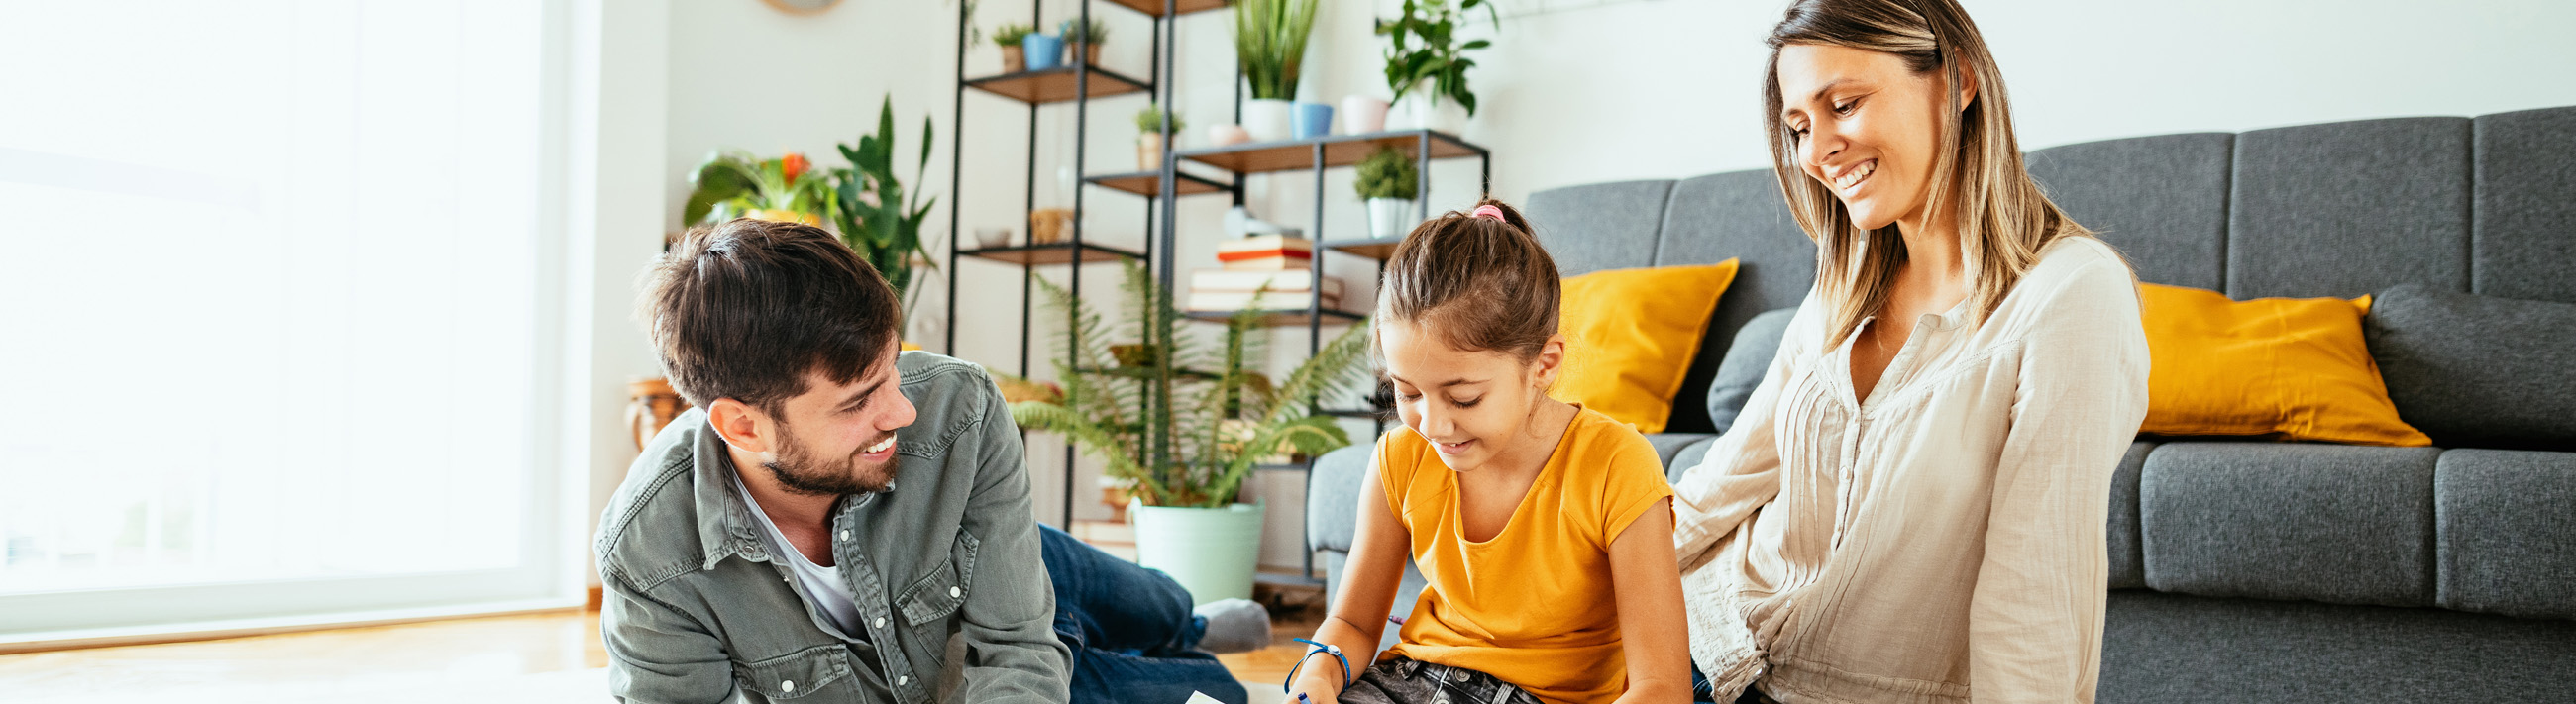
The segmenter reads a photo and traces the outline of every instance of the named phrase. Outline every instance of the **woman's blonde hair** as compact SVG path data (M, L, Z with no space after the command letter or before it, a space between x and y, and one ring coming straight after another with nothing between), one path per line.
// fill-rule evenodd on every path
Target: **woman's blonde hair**
M1896 224L1865 232L1855 225L1848 210L1827 186L1808 178L1798 165L1797 142L1782 118L1784 99L1777 72L1780 48L1793 44L1838 46L1898 56L1917 75L1941 70L1947 107L1928 195L1931 218L1946 218L1956 224L1965 266L1974 280L1972 317L1981 322L2037 262L2044 247L2060 237L2092 235L2049 200L2026 172L2014 133L2003 79L1976 26L1954 0L1798 0L1765 40L1772 51L1764 79L1765 120L1776 172L1791 211L1818 246L1818 286L1828 307L1829 345L1838 345L1890 298L1895 273L1908 257ZM1965 106L1959 105L1963 74L1974 81L1975 95Z

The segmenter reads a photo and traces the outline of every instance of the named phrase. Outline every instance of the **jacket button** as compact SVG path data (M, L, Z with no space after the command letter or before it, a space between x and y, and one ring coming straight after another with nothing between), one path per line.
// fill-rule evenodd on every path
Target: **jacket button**
M897 682L898 686L903 686L908 684L908 674L903 676L899 676Z
M962 588L954 586L952 586L949 591L949 595L953 598L957 598L962 596Z
M886 621L884 617L880 616L875 619L874 626L878 628L882 628L886 625Z
M780 686L783 692L791 692L795 691L796 685L791 679L787 681L782 681Z
M839 532L839 537L842 541L846 541L850 540L850 532L847 530L843 530Z

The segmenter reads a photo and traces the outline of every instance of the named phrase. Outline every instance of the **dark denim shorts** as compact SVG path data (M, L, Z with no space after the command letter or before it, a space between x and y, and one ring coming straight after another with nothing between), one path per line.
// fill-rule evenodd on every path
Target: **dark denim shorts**
M1340 693L1337 700L1354 704L1543 704L1539 699L1518 687L1482 672L1422 662L1399 656L1368 668Z

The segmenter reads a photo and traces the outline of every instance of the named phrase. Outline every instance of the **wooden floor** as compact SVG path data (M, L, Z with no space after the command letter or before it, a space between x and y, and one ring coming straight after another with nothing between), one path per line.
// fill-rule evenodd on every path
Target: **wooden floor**
M0 656L0 701L9 704L172 704L296 704L321 702L519 704L609 701L596 612L569 610L551 613L465 619L192 642L86 649ZM1238 679L1274 688L1304 649L1289 639L1311 634L1321 616L1310 590L1266 590L1260 596L1273 605L1274 646L1267 650L1218 656ZM1252 702L1271 702L1276 689L1254 686ZM1109 543L1101 547L1117 554L1121 546Z
M194 642L87 649L0 656L0 699L16 704L44 703L177 702L228 704L234 702L472 702L476 704L608 701L596 613L569 610L555 613L466 619Z

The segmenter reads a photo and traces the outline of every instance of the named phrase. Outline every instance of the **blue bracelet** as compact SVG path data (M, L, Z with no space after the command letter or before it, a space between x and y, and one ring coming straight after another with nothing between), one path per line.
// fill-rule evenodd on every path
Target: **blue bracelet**
M1292 668L1283 682L1283 692L1292 692L1297 673L1305 661L1318 652L1327 653L1335 657L1341 666L1343 678L1342 686L1346 689L1351 682L1351 671L1348 661L1343 652L1338 646L1322 643L1305 638L1294 638L1295 642L1308 643L1311 647Z

